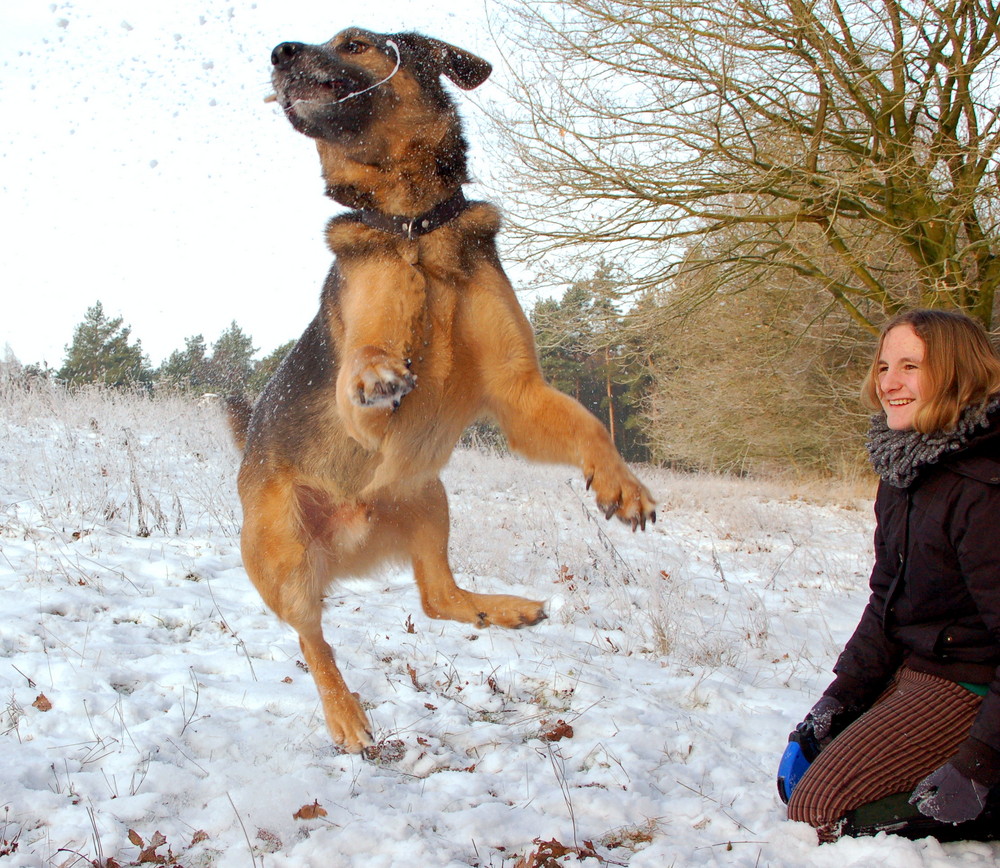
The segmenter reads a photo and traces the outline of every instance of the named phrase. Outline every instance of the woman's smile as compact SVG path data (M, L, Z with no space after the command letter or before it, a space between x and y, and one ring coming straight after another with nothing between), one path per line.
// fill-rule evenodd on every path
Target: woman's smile
M885 336L878 362L877 378L878 396L885 412L888 427L894 430L907 430L914 428L914 417L923 402L924 378L922 369L925 353L925 344L909 324L902 324L890 330Z

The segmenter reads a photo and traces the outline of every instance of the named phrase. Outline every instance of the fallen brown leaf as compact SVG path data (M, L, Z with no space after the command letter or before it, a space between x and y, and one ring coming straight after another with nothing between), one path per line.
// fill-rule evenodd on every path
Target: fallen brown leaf
M154 834L147 847L142 848L141 837L139 845L141 849L138 859L138 864L164 864L168 861L168 857L156 853L156 849L166 843L166 838L161 832L157 831Z
M540 738L545 741L556 742L566 738L572 738L574 734L573 727L560 718L554 725L542 731Z
M424 688L420 684L417 677L417 673L415 669L412 665L407 664L407 671L413 686L418 692L424 692Z
M545 842L537 838L532 842L537 846L534 851L520 857L515 864L515 868L559 868L563 864L557 860L572 854L578 859L599 858L590 841L584 841L583 847L567 846L554 839Z
M311 805L303 805L293 816L294 819L303 820L309 820L327 816L327 811L319 805L318 799Z

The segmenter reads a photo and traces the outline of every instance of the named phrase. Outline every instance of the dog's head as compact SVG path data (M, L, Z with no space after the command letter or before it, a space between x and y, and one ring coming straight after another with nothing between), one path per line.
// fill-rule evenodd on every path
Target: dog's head
M492 68L489 63L468 52L443 42L413 33L379 34L357 28L348 28L323 45L310 45L297 42L280 43L272 52L273 80L277 99L295 129L308 136L329 142L348 143L359 140L381 120L387 120L400 106L413 118L415 110L423 108L438 116L452 105L439 77L445 76L462 89L473 89L487 79Z

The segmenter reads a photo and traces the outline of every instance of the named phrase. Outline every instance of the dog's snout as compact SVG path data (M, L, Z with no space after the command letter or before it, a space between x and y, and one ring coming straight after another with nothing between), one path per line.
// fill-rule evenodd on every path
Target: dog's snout
M284 69L288 67L302 51L304 44L299 42L284 42L275 47L272 52L271 59L273 66L279 69Z

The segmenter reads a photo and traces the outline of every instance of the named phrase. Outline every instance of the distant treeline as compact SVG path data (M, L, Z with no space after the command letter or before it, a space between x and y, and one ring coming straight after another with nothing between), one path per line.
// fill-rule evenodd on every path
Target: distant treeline
M643 372L642 355L634 341L621 339L628 334L609 300L613 281L604 269L593 278L571 285L561 300L539 301L530 315L538 335L540 363L548 380L561 390L574 396L604 422L629 460L647 460L649 451L642 433L641 412L649 379ZM53 370L31 365L21 368L21 376L54 378L70 386L99 385L111 388L173 389L199 396L209 393L257 395L295 342L291 340L259 359L252 338L234 321L210 345L201 333L184 339L184 347L173 351L158 367L154 367L122 317L108 317L100 300L87 310L83 321L76 327L61 367Z
M131 326L124 324L123 317L108 317L101 302L97 301L86 313L82 322L76 326L61 367L57 369L31 364L20 367L20 376L27 379L41 377L58 380L69 386L98 385L114 388L176 389L197 395L245 393L256 394L261 390L295 341L289 341L262 358L254 358L257 351L252 339L234 320L209 347L202 333L185 338L183 348L175 350L157 367L152 366L139 339L132 339ZM8 359L7 368L14 363Z

